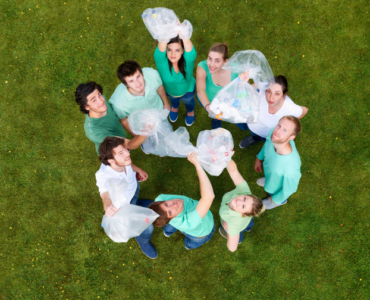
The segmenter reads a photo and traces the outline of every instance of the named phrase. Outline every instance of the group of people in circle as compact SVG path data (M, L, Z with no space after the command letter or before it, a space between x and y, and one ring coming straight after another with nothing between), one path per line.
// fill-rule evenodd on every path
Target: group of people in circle
M211 103L218 91L239 76L241 80L249 81L249 73L235 74L221 68L229 58L228 46L224 43L216 43L209 50L207 59L198 64L195 79L193 73L197 53L191 40L178 36L167 42L160 41L154 53L154 58L157 70L150 68L142 68L136 61L127 60L117 68L117 75L122 83L118 85L108 102L103 95L103 87L93 81L81 84L76 88L75 99L85 117L84 129L87 137L93 142L102 163L96 174L96 179L106 216L113 216L120 209L113 206L106 184L110 179L127 181L127 187L124 194L128 203L150 208L160 216L140 235L135 238L144 254L153 260L159 255L151 242L154 227L163 227L164 236L169 237L177 231L185 235L185 248L189 250L198 248L211 239L216 229L216 225L210 208L215 198L211 182L194 153L188 155L189 162L193 164L198 176L201 196L198 201L183 195L173 195L161 194L153 201L146 199L139 199L140 183L148 178L148 173L131 161L130 150L141 148L146 136L135 135L131 130L128 121L128 116L135 111L154 108L168 110L170 122L177 122L181 100L187 109L185 124L190 127L195 121L195 107L197 102L208 112ZM287 94L288 90L288 81L283 75L275 76L275 83L260 83L254 86L260 94L259 118L256 124L236 124L240 129L249 131L249 135L240 142L240 148L245 148L261 141L265 143L255 159L255 172L264 172L265 176L257 180L257 184L264 188L269 195L266 199L262 200L253 195L246 181L240 173L235 162L231 159L227 170L235 186L233 190L223 195L219 211L220 217L219 233L227 240L227 249L235 252L244 238L243 232L249 232L254 225L254 217L260 214L266 209L271 209L286 204L289 197L297 191L301 174L300 169L301 161L293 139L301 132L301 120L309 110L294 103ZM222 127L222 120L212 119L212 130ZM126 138L126 130L134 137L130 140Z

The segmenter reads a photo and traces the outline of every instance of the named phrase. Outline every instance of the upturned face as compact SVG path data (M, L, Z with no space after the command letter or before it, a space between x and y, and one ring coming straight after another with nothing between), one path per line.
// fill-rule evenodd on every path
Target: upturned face
M145 81L142 73L138 70L137 70L134 75L125 77L126 84L128 88L132 89L133 91L137 93L141 93L144 92L145 88Z
M178 62L181 58L184 52L184 51L180 43L172 43L167 45L167 57L173 64Z
M274 129L272 134L271 137L271 141L276 144L282 144L288 141L289 140L293 140L296 136L292 135L295 128L295 124L291 121L287 119L281 119Z
M117 146L119 147L113 148L114 158L113 162L109 160L109 161L111 165L114 164L119 167L123 167L131 165L132 161L131 162L130 154L129 150L121 145Z
M249 195L242 195L234 198L229 203L229 208L243 215L247 213L248 214L252 213L253 202L253 198L248 196Z
M163 210L167 212L167 217L171 219L177 216L182 212L184 207L183 200L181 199L171 199L173 200L165 201L160 205L162 209Z
M212 52L209 52L207 61L207 65L211 74L213 74L222 69L223 65L227 62L227 58L226 60L223 59L223 55L221 53L210 51Z
M87 104L85 107L86 110L97 113L103 113L107 111L107 107L105 103L105 100L103 96L99 91L100 90L95 89L93 93L89 94L87 97Z
M280 84L274 83L276 84L271 84L266 91L266 99L268 103L269 106L272 107L278 106L284 99L285 98L285 94L283 92L283 88Z

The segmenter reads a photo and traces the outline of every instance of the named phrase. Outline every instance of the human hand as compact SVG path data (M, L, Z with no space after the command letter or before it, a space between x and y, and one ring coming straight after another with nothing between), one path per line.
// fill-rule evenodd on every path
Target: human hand
M255 165L254 169L255 167L255 170L257 173L262 172L263 168L263 166L262 161L257 158L259 157L256 157Z
M238 75L241 80L245 81L249 81L249 70L245 72Z
M113 217L115 214L116 213L119 211L119 208L117 208L112 205L108 206L105 210L105 214L109 217Z
M209 113L211 111L210 108L210 103L208 103L205 107L206 111Z
M169 112L171 108L171 105L167 103L167 104L164 105L164 109L168 110Z
M197 158L197 156L195 152L191 152L193 153L188 154L187 158L189 161L190 162L194 165L196 166L200 165L200 163Z
M148 179L148 175L146 171L145 173L145 171L140 169L141 170L137 170L136 173L136 177L139 182L146 181Z

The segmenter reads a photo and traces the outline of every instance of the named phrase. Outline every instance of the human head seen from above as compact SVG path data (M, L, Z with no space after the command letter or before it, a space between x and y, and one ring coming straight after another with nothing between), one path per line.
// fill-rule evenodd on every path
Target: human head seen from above
M117 68L117 74L118 77L121 81L127 88L130 93L135 96L143 96L145 92L145 82L142 70L140 66L136 61L131 60L127 60Z
M228 60L229 51L226 43L215 43L210 49L208 55L207 61L207 65L211 74L214 74L220 71L222 71L222 68L224 65Z
M100 160L104 165L112 167L114 170L119 171L124 170L127 165L128 167L132 163L129 150L125 146L125 139L118 137L106 137L99 147L99 155Z

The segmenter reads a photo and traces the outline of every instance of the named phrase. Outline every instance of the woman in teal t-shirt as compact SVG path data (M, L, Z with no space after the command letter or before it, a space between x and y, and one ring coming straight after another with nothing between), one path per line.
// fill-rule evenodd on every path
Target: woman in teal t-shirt
M215 43L210 49L208 55L208 59L203 61L198 64L196 75L197 91L197 96L198 100L203 107L209 112L209 107L217 92L233 80L238 77L238 75L222 69L223 65L227 62L228 58L228 46L224 43ZM222 126L222 122L220 120L212 119L212 129L218 128Z
M187 126L191 126L194 122L195 118L195 114L194 110L195 106L195 101L194 97L195 91L195 79L193 75L194 64L197 54L191 41L187 39L178 36L167 42L159 42L157 47L154 53L154 57L157 69L161 77L167 96L171 99L170 121L175 122L178 117L178 111L180 104L180 100L182 100L186 107L187 111L185 122Z

